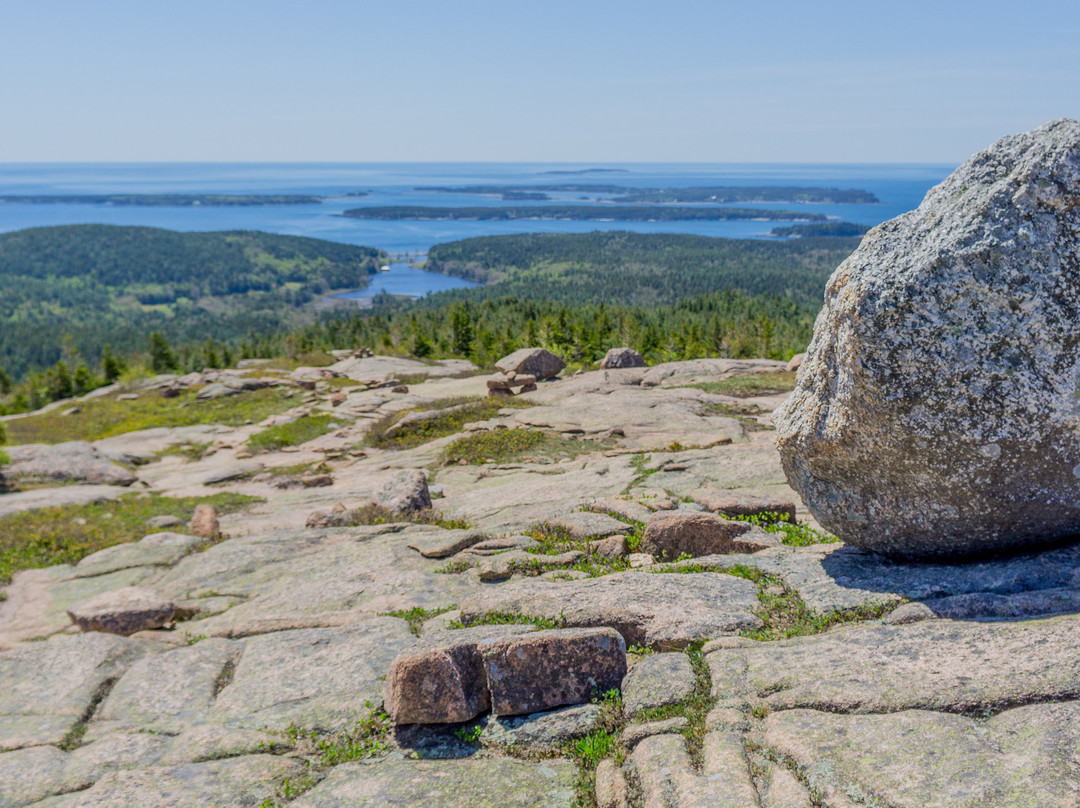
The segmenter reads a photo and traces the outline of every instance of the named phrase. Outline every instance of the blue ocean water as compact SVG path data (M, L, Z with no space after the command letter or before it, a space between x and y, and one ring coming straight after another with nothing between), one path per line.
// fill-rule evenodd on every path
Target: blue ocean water
M50 195L144 193L310 194L335 197L313 205L222 208L210 207L125 207L102 204L0 204L0 232L47 225L94 223L152 226L184 231L253 230L312 237L380 248L394 254L423 254L433 244L476 236L529 232L588 232L599 230L681 233L734 238L765 237L778 222L748 221L727 222L493 221L379 221L347 218L339 215L349 208L372 205L504 205L497 197L418 191L418 186L581 183L614 184L638 187L682 187L706 185L805 185L870 190L880 199L880 205L762 204L756 206L822 213L835 219L875 225L917 206L928 189L949 175L952 165L879 164L601 164L579 165L519 163L311 163L25 164L0 164L0 195ZM428 276L430 290L446 288L443 276L418 275L398 266L375 281L394 294L422 294ZM577 175L551 173L594 167L613 172ZM585 203L574 193L553 195L553 202ZM398 277L409 289L394 287ZM368 196L345 197L360 190Z

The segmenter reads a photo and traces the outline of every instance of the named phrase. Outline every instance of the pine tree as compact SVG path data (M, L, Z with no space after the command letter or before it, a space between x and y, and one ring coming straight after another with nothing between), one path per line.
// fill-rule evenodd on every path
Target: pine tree
M116 381L125 370L125 366L121 359L114 355L111 351L108 345L103 347L102 360L102 373L106 384L110 384Z
M165 373L178 368L178 360L176 354L172 351L168 343L160 332L155 331L150 334L150 353L152 369L157 373Z

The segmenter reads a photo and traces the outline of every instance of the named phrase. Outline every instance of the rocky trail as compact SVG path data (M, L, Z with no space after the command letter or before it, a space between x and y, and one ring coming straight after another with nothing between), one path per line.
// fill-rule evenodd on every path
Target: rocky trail
M318 380L297 407L255 425L156 428L62 450L95 468L82 482L0 496L8 509L81 494L106 497L139 490L189 498L227 491L261 497L259 504L221 518L214 539L150 528L141 541L105 548L76 563L17 573L0 607L0 806L571 806L848 806L1076 805L1080 648L1076 642L1080 550L1070 546L975 564L894 562L820 534L784 480L768 417L784 394L742 398L702 390L734 376L783 372L780 362L715 360L603 370L535 383L537 389L495 402L494 415L408 448L377 448L364 438L394 414L429 413L488 395L487 375L417 378L427 364L367 356L330 366L350 387ZM493 462L447 462L447 448L464 436L509 434L513 429L539 433L555 443ZM336 428L301 445L249 456L249 436L304 412L332 414ZM127 487L100 479L118 459L139 453ZM200 459L155 454L165 446L200 440L212 443ZM763 511L799 518L784 530L736 520ZM336 526L375 508L399 514L378 523ZM139 395L158 395L168 380L157 380ZM274 382L298 386L308 370ZM380 387L409 372L411 384Z

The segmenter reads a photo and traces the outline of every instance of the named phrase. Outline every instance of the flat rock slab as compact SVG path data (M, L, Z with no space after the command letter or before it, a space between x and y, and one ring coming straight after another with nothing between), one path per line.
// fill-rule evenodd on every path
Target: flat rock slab
M406 545L426 558L445 558L456 554L485 540L486 536L483 532L467 530L439 530L428 534L412 535Z
M758 359L741 360L735 359L698 359L656 365L646 371L641 381L642 387L652 387L661 386L667 388L722 380L736 376L762 372L777 372L786 370L786 363L772 360Z
M682 736L673 734L652 735L639 742L630 757L638 776L644 805L651 808L745 808L758 805L757 796L745 758L745 752L737 737L730 734L713 732L706 736L703 750L704 762L701 774L695 773Z
M573 804L576 767L571 761L556 759L533 762L502 758L467 758L458 760L407 760L393 759L346 764L334 768L323 782L290 804L295 808L339 808L344 805L360 808L490 808L569 808Z
M106 548L83 558L76 566L73 577L90 577L139 566L170 566L176 563L195 548L201 540L194 536L169 532L152 533L139 541Z
M104 634L60 636L43 642L25 644L15 649L0 653L0 730L11 732L10 736L0 735L0 748L11 748L17 745L58 743L66 733L85 713L109 681L118 677L135 661L154 648L145 642ZM36 729L22 718L44 717Z
M9 447L6 451L11 461L3 467L3 476L9 480L54 483L73 482L79 484L119 486L129 486L137 480L136 475L112 461L89 443L73 441L54 445L32 444Z
M483 743L506 747L516 747L525 749L557 747L588 734L596 727L601 708L599 704L583 704L550 711L521 716L490 717L484 720L481 738Z
M395 656L415 641L404 620L388 617L372 617L357 625L332 629L319 628L276 632L247 639L232 681L218 696L209 718L235 727L284 729L291 724L311 729L336 729L350 724L370 711L366 703L378 704L381 697L382 680Z
M755 530L748 523L731 520L715 514L678 511L661 511L650 515L645 527L640 546L641 552L649 553L657 558L673 561L684 554L694 557L716 554L735 553L750 553L780 545L779 539L761 530Z
M26 511L42 508L71 505L84 505L112 500L131 492L128 488L112 485L79 485L54 488L46 488L0 495L0 518Z
M670 652L645 656L634 665L622 682L623 713L629 718L634 718L643 711L677 704L690 698L694 694L696 678L687 654Z
M491 696L491 710L497 716L529 714L567 705L580 704L619 686L626 672L626 645L621 635L611 628L569 628L539 631L520 636L484 641L479 647Z
M526 580L507 584L465 599L461 605L463 621L468 623L492 612L507 612L559 621L568 626L610 626L620 632L628 645L639 644L663 650L680 649L695 641L762 626L761 620L753 613L758 605L756 584L744 579L720 573L668 574L629 571L595 578L564 582Z
M592 513L578 512L564 515L547 520L547 524L552 527L566 532L570 538L576 541L582 541L629 533L633 530L632 526L611 516L601 513Z
M624 521L642 523L646 521L652 511L648 508L636 501L619 497L612 497L594 502L590 509L599 513L608 513Z
M920 709L960 712L992 711L1036 700L1062 700L1080 698L1080 645L1076 642L1080 616L1072 615L1019 623L971 623L936 619L903 626L868 624L812 637L723 649L707 654L714 696L760 699L773 710L809 707L839 712L865 713Z
M824 795L826 805L888 805L897 808L1028 808L1072 808L1080 803L1080 784L1076 776L1080 743L1080 703L1071 702L1018 707L981 721L964 716L917 710L883 715L837 715L811 710L792 710L772 714L765 719L765 745L798 765L814 788ZM843 796L854 801L841 803Z
M175 603L153 591L142 587L127 587L117 590L105 592L70 607L68 613L74 623L84 632L101 632L129 636L139 631L161 628L172 620L177 608Z
M108 773L87 790L50 798L35 804L35 808L192 808L236 808L243 805L253 808L274 795L276 785L282 779L302 773L303 767L294 761L270 755L250 755L230 759L168 767L147 767L135 770Z

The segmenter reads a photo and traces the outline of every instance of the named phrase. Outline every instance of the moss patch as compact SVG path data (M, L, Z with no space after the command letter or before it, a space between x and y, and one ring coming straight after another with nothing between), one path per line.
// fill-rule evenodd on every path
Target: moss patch
M187 521L198 504L207 503L213 505L221 515L234 512L260 500L255 497L223 493L208 497L173 498L154 495L126 495L114 501L87 505L71 505L37 509L0 518L0 582L7 582L15 572L26 569L76 563L84 557L106 547L137 540L153 531L145 523L154 516L171 515ZM187 533L186 525L171 529Z
M599 451L609 446L601 441L571 439L539 430L526 428L496 429L471 433L455 440L445 450L445 463L462 463L477 465L487 463L501 463L518 460L522 461L543 458L572 458L585 453Z
M460 397L436 400L417 408L384 416L372 425L367 435L366 444L374 448L401 450L411 448L459 432L466 423L488 420L497 416L500 410L507 407L522 408L532 405L520 399L477 399ZM393 428L411 413L432 413L431 417L412 421L398 428Z
M284 398L287 392L273 387L232 396L199 402L196 391L184 391L177 398L165 399L156 391L142 393L137 400L118 401L114 395L79 403L80 413L64 416L57 410L7 421L10 444L57 443L74 440L92 441L138 430L160 427L177 427L210 424L235 426L250 422L257 422L295 406L297 401Z
M713 382L706 382L690 385L706 392L740 398L771 395L789 392L795 388L796 372L779 371L739 375Z
M298 418L285 424L269 428L250 436L247 445L252 453L272 452L288 446L299 445L305 443L342 426L343 418L329 414L318 414Z

